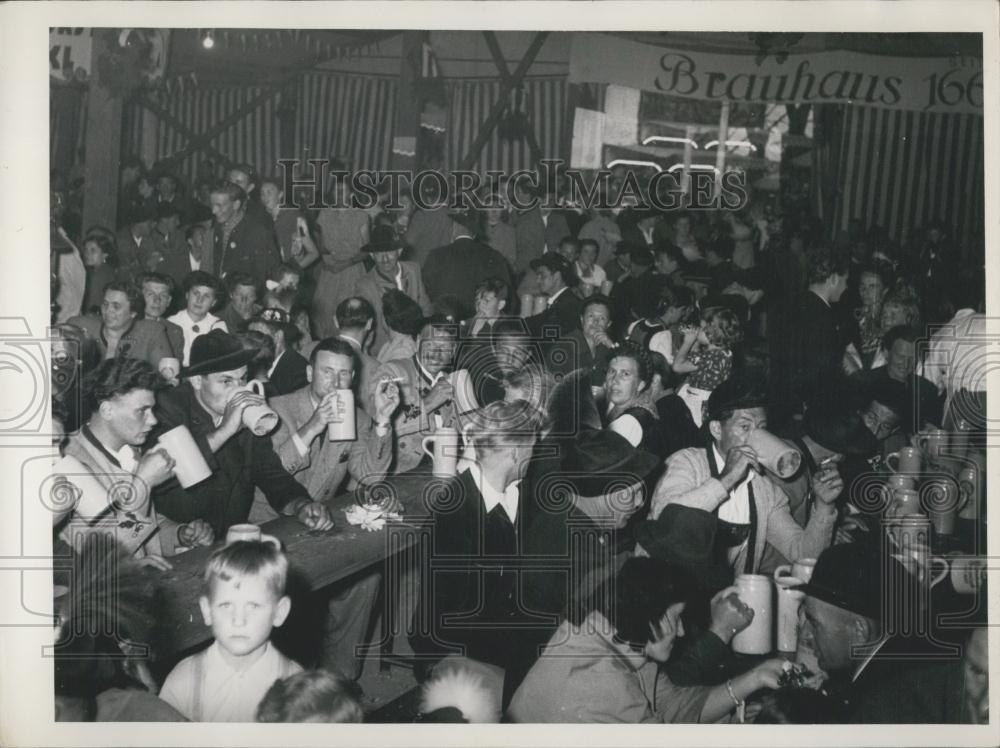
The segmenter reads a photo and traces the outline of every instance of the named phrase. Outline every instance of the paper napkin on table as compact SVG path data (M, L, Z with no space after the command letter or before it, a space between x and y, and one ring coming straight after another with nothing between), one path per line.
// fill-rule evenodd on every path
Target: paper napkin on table
M371 506L354 505L344 510L348 524L359 526L370 532L382 530L389 519L398 520L402 516L397 512L385 513L381 507Z

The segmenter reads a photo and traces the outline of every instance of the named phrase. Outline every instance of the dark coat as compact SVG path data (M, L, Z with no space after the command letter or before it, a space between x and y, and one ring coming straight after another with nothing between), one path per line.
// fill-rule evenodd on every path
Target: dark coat
M269 396L289 394L305 386L308 382L306 370L309 362L296 350L289 348L283 353L269 379Z
M268 436L257 437L247 429L242 429L213 454L208 446L207 435L216 429L213 419L198 402L189 381L158 396L156 413L159 423L150 436L149 445L155 444L160 434L179 425L187 425L213 474L204 481L185 490L174 478L154 490L154 505L159 512L178 522L188 522L200 518L212 525L217 538L222 538L231 525L246 522L253 502L255 486L262 490L271 506L278 512L293 499L309 498L306 491L284 468Z
M450 652L462 651L471 658L508 668L515 650L509 625L518 619L518 608L514 598L517 588L516 558L519 544L516 526L522 520L524 500L522 495L515 525L511 523L499 505L487 514L482 496L470 472L466 471L449 482L450 488L437 493L429 494L431 539L428 556L430 568L425 570L429 584L421 584L416 620L422 624L414 627L410 637L414 652L425 655L443 656ZM460 622L446 620L459 614L464 619Z
M567 338L575 330L580 329L580 317L582 302L572 289L567 288L555 299L554 303L541 313L529 317L525 320L529 330L535 337L542 337L545 328L554 326L559 328L558 338Z
M589 374L589 381L592 386L603 386L609 363L614 354L613 350L603 345L598 345L596 350L592 353L581 329L575 329L568 337L573 343L574 359L567 362L565 366L556 365L552 373L560 373L564 374L575 369L585 369Z
M431 251L422 269L423 284L431 301L435 302L444 295L451 295L457 298L468 313L475 309L475 288L481 282L490 278L498 278L507 284L508 290L507 303L510 307L510 290L513 286L510 268L504 257L497 251L469 237L460 237L451 243Z
M215 275L221 277L230 272L241 271L250 275L259 285L263 285L269 271L280 262L280 253L276 243L273 229L247 213L231 232L226 247L222 246L223 227L217 223L213 229L213 258Z
M517 259L515 271L521 273L529 270L531 261L540 257L547 251L557 251L563 238L570 235L570 229L563 215L557 212L550 213L547 223L543 221L540 210L536 207L530 210L514 213L513 222L515 230Z

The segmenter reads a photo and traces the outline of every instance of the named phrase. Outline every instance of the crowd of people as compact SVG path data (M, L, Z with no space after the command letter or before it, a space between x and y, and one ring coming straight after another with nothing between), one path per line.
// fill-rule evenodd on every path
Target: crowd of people
M457 432L465 445L454 475L426 508L433 538L421 561L431 571L415 589L409 638L427 693L420 721L609 722L987 722L985 619L915 637L891 614L930 581L931 550L983 554L985 540L985 450L971 438L985 424L984 378L956 349L984 329L984 269L961 259L941 225L929 224L901 247L858 229L835 237L808 216L780 214L760 195L740 212L661 212L638 207L583 209L560 199L562 183L517 189L532 209L516 210L502 193L485 195L486 210L417 209L407 195L398 207L289 208L280 182L245 164L187 190L178 174L128 161L123 172L120 225L83 227L64 195L53 201L53 419L59 448L54 536L78 557L116 553L123 613L116 634L72 635L55 660L59 720L362 721L360 646L376 613L381 577L376 568L313 596L323 619L322 644L309 663L290 660L270 640L291 612L286 584L293 559L265 540L224 541L233 526L285 516L316 532L335 526L326 500L406 472L431 473L425 437ZM785 658L734 656L731 643L756 615L735 584L805 558L816 560L811 580L802 580L804 629L826 686L789 685ZM213 545L198 610L215 641L186 659L163 652L154 669L124 641L150 644L156 576L177 553ZM938 474L959 485L971 464L974 474L954 530L935 529L915 551L884 527L898 512L889 487L908 449L923 458L913 482ZM158 440L180 426L188 430L209 474L195 483L180 480L177 459ZM80 572L59 603L61 631L76 631L99 584ZM795 473L782 476L756 444L764 433L775 435L802 460ZM969 608L960 590L937 585L914 616ZM273 430L260 434L246 414L265 407L278 416ZM328 439L327 431L349 419L357 424L353 440ZM959 646L950 658L932 657L943 640ZM109 531L116 545L104 549L93 537ZM462 709L471 691L487 706ZM442 683L466 696L441 699Z

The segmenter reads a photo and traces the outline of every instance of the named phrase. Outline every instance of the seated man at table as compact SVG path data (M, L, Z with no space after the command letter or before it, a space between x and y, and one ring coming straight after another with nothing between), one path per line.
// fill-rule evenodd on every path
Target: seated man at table
M161 394L157 402L160 424L151 439L179 425L187 426L213 474L205 480L186 489L174 480L163 484L154 492L154 502L158 511L181 523L203 518L211 525L217 537L223 537L231 525L246 522L253 502L254 486L259 487L277 512L296 517L310 529L325 530L333 526L326 506L311 499L306 489L287 472L268 437L256 435L244 426L244 412L248 407L266 404L263 398L241 388L246 384L247 365L254 357L256 351L245 349L235 337L219 329L196 337L192 345L190 363L181 373L182 383L169 392Z
M739 573L768 573L760 564L768 542L787 559L815 557L830 544L837 515L834 503L844 488L838 473L814 477L812 485L815 502L806 528L800 527L790 513L787 495L760 469L759 457L747 443L752 430L767 427L766 396L752 380L736 375L715 388L707 402L707 427L710 439L705 447L684 449L670 456L653 496L649 519L638 528L639 551L688 567L710 590L728 586Z
M360 484L380 481L389 470L392 454L392 415L399 403L398 389L394 383L385 380L374 391L375 421L356 405L354 416L358 437L353 441L331 441L327 436L327 425L343 421L343 414L338 412L338 388L350 388L355 375L355 355L351 344L339 338L328 338L319 342L313 351L306 372L309 383L295 392L274 398L270 403L281 419L280 426L272 436L273 445L284 466L313 498L326 499L335 495L347 477ZM320 663L325 669L336 670L354 681L361 676L363 661L354 658L354 647L363 641L378 593L379 574L371 573L349 586L335 591L328 604L328 617Z
M842 709L841 719L848 723L914 723L956 721L942 717L948 698L936 699L935 708L913 709L916 703L927 702L926 693L939 690L942 673L933 674L935 665L953 659L945 649L931 650L932 646L942 644L928 638L903 635L903 631L917 632L919 622L904 620L906 616L921 615L914 609L923 596L917 591L917 582L893 556L885 556L872 544L849 543L830 547L820 555L809 583L797 588L806 593L803 608L806 625L812 629L819 666L832 676L825 687ZM958 692L950 697L959 702L962 687L958 686Z
M87 375L83 384L89 416L79 432L71 435L65 444L64 457L54 464L53 473L58 484L67 485L74 500L52 516L69 544L76 533L108 531L144 564L164 568L170 566L162 557L172 555L179 549L212 543L212 529L200 519L180 524L158 514L150 501L150 489L172 478L174 464L172 459L163 449L152 449L143 454L139 449L157 421L153 413L156 392L164 388L166 384L147 362L134 359L114 358L103 362Z
M519 487L536 439L531 423L525 421L522 403L494 403L481 410L469 432L475 452L476 463L449 482L448 487L429 496L431 532L428 566L423 576L429 583L421 584L418 608L410 638L415 653L431 661L446 657L435 669L435 673L460 665L483 676L499 711L505 669L513 667L521 652L511 627L523 618L517 599L519 574L512 560L518 555L524 500Z
M380 366L372 378L372 386L377 389L386 378L398 383L401 405L395 412L393 427L395 435L393 473L397 474L414 469L424 458L423 439L439 428L455 426L454 390L448 373L455 356L458 340L458 326L441 317L431 317L425 321L418 340L418 353L411 358L390 361ZM370 396L374 401L374 389Z

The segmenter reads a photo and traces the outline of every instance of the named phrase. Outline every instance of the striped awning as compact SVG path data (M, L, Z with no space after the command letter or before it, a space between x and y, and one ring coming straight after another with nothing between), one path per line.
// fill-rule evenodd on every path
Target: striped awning
M883 226L891 238L901 242L914 230L936 220L943 221L958 244L967 249L982 241L984 221L984 120L979 114L925 113L847 106L840 144L839 193L835 199L834 225L841 230L847 229L851 219L859 219L866 227Z

